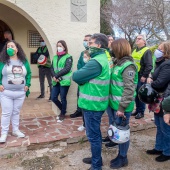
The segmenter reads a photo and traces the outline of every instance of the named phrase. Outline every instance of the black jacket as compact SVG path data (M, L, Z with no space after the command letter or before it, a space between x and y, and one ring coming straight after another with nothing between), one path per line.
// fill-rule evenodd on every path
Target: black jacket
M167 87L169 82L170 82L170 60L167 60L163 62L160 66L156 68L152 76L153 80L153 83L152 81L151 85L157 92L162 93L166 90Z
M148 78L151 71L153 67L152 58L152 52L148 49L144 54L141 59L140 62L141 67L139 73L139 80L143 75L143 77ZM145 46L139 49L137 47L136 51L140 51L141 49L145 47Z
M65 65L64 68L57 73L56 74L53 67L53 63L52 61L51 69L51 73L52 77L55 77L56 79L60 79L58 78L62 79L62 76L67 75L65 74L69 73L70 69L71 71L73 60L71 55L70 57L66 59ZM58 63L60 59L61 59L63 55L62 56L58 56L58 60L57 63Z

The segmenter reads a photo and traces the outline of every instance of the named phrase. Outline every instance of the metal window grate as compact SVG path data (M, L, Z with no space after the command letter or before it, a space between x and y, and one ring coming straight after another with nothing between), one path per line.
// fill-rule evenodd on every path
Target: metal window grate
M30 30L28 32L28 47L31 48L38 48L40 46L40 42L39 41L41 36L38 31L34 31Z

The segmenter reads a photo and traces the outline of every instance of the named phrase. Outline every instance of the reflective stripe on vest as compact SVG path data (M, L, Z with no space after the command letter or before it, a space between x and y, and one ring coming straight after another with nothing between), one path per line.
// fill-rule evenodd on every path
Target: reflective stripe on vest
M79 97L84 98L91 101L106 101L110 98L108 96L106 97L101 97L93 96L81 93L80 91L79 93Z
M113 68L113 72L111 76L111 84L110 88L109 103L112 109L113 108L114 110L118 110L120 102L121 101L124 90L124 84L122 74L125 69L130 65L135 65L134 63L130 61L127 61L120 66L118 66L118 65ZM136 95L136 91L134 89L133 99L125 109L125 112L129 112L133 111L134 107L134 100ZM138 80L138 74L137 69L136 67L136 72L134 72L134 84L136 87Z
M105 85L110 83L110 80L100 80L92 79L88 82L91 83L96 84Z
M94 111L104 111L107 109L109 100L109 95L110 77L110 73L109 75L110 69L107 57L105 53L101 54L100 54L91 59L92 60L96 60L101 66L102 67L101 74L96 77L97 78L92 79L88 82L80 86L79 87L79 91L78 106L82 109L84 109Z
M144 54L149 48L147 47L143 47L145 48L140 49L142 50L136 51L136 49L132 52L132 56L136 65L137 65L138 71L139 72L141 67L140 63L141 59Z
M58 58L57 54L55 57L54 55L53 62L53 68L55 73L57 73L63 69L64 69L65 64L66 60L71 56L68 54L66 54L62 56L58 62ZM59 82L61 86L70 86L71 82L72 71L71 69L68 73L63 76L61 76L62 78L63 79ZM54 81L52 81L52 85L55 86L56 84L56 82Z

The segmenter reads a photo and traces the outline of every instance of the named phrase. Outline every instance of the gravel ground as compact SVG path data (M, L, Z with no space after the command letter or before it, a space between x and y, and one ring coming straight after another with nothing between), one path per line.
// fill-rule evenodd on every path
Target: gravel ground
M61 147L58 145L53 148L46 148L38 150L28 151L21 153L11 154L3 156L0 160L0 170L86 170L91 166L82 163L82 158L90 156L90 147L88 142L82 140L75 144L68 144L67 147ZM159 163L155 161L155 156L146 155L145 151L148 149L152 149L154 145L156 129L148 129L150 130L140 131L131 134L131 142L128 154L129 165L125 168L121 168L121 170L170 170L170 161L165 162L163 163ZM103 161L104 165L102 169L105 170L109 170L110 160L116 157L118 150L117 146L116 148L108 149L103 145L102 152Z

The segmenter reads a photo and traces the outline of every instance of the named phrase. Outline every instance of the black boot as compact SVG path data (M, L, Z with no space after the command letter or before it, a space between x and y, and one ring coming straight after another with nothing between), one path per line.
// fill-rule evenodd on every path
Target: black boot
M82 116L82 112L80 112L76 110L77 111L69 116L72 118L81 117Z
M111 148L117 146L118 144L111 141L110 142L105 144L106 149L107 148Z
M161 155L162 153L162 151L159 151L155 149L151 149L153 150L147 150L146 153L152 155Z
M169 160L170 160L170 156L167 156L162 154L154 159L158 162L163 162Z
M135 117L135 119L140 119L144 117L144 113L139 112Z
M135 116L139 113L136 111L132 113L131 116Z

